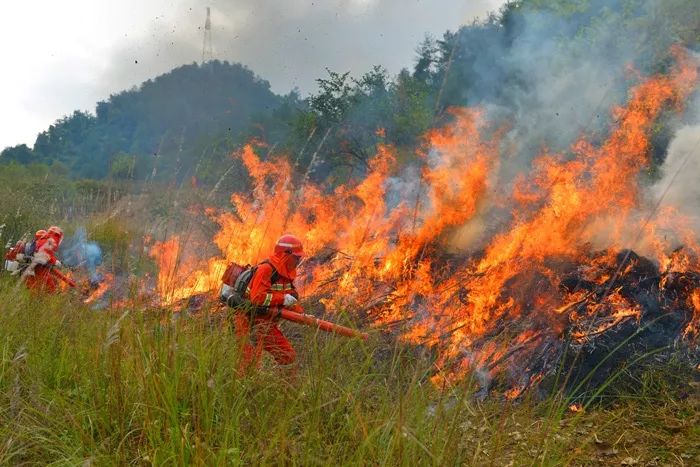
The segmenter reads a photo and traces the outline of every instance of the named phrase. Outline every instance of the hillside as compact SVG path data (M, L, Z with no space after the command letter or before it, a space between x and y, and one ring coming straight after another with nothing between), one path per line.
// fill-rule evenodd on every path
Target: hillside
M379 64L358 77L335 69L317 80L317 92L302 99L295 91L284 97L273 95L267 82L242 65L215 61L202 65L186 65L98 103L95 114L76 112L57 121L38 136L32 149L23 144L2 151L0 162L58 164L57 169L75 178L155 179L213 185L230 166L229 154L253 138L266 144L269 151L288 156L302 175L335 185L365 174L375 145L379 142L399 147L402 165L420 164L412 153L430 127L450 119L450 106L478 106L488 110L488 120L509 126L506 142L517 148L519 159L529 158L544 144L555 150L567 149L581 133L600 132L611 123L606 109L624 102L634 74L663 72L669 64L671 45L695 49L700 42L700 12L690 0L650 0L520 0L506 3L498 13L437 38L427 37L416 48L415 61L393 77ZM661 121L653 139L654 163L660 163L669 142L668 121ZM245 170L238 164L236 174ZM220 188L242 189L231 185Z
M162 178L172 177L177 172L185 173L198 163L194 156L201 156L201 145L225 134L236 136L251 125L255 119L264 116L280 105L282 99L270 91L270 84L240 64L212 61L202 65L194 64L181 66L165 74L142 83L139 87L110 96L107 100L98 103L94 115L78 111L57 121L38 136L32 149L22 145L3 150L0 160L12 160L23 163L63 164L73 177L102 178L111 173L115 177L144 178L153 174ZM158 160L162 156L172 160Z

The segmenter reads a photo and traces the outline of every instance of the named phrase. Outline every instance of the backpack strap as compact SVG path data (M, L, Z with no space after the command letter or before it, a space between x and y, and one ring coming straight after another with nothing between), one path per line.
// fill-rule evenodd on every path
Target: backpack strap
M273 284L279 279L280 275L279 273L274 266L269 260L265 260L258 264L258 266L262 264L268 264L272 269L272 273L270 277L271 283L274 283Z
M271 275L271 283L275 283L279 278L281 276L272 263L268 260L264 260L259 264L269 264L273 271ZM292 290L296 292L296 288L293 280L290 280L289 286L290 285Z

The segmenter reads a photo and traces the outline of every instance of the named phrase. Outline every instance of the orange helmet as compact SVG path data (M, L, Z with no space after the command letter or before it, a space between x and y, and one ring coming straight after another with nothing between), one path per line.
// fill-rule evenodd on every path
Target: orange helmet
M42 229L39 229L35 234L35 240L38 240L43 238L47 235L47 231Z
M57 226L52 226L47 230L47 234L55 239L57 244L60 244L62 240L64 234L61 228Z
M290 234L285 234L279 238L274 248L274 254L285 253L292 254L296 256L304 256L304 253L301 241L295 236Z

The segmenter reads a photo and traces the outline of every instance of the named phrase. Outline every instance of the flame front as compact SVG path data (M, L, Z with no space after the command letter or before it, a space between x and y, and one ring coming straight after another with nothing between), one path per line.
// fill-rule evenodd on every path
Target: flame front
M666 208L655 214L637 179L649 165L649 134L662 110L680 109L697 82L697 64L681 50L674 50L677 64L671 73L645 79L631 90L627 105L611 110L615 121L605 141L597 145L582 137L565 155L545 151L533 161L530 171L517 179L508 192L500 182L504 128L489 124L482 109L451 109L451 124L429 131L419 152L424 167L415 181L398 171L393 147L380 144L363 181L331 190L306 182L300 183L286 158L260 159L249 144L238 154L254 182L252 193L231 195L234 213L211 214L221 228L213 239L223 255L204 264L189 265L180 273L180 238L172 237L152 250L161 270L157 286L165 304L199 292L216 290L226 263L254 264L268 255L277 237L289 230L302 238L309 257L299 278L301 292L308 300L322 303L328 311L367 311L376 327L396 330L406 341L435 347L438 351L436 383L442 384L461 379L467 371L479 369L490 377L511 363L528 366L528 352L552 337L560 338L578 319L589 324L573 328L572 338L579 342L640 316L641 307L613 285L641 263L632 257L623 269L616 253L626 248L643 248L654 255L659 275L700 269L697 240L689 222L676 209ZM697 337L700 317L700 288L690 295L695 314L684 334ZM582 281L603 291L593 303ZM566 275L576 272L576 285L562 288ZM524 388L541 376L529 374L519 387ZM684 251L670 251L675 242L683 242Z

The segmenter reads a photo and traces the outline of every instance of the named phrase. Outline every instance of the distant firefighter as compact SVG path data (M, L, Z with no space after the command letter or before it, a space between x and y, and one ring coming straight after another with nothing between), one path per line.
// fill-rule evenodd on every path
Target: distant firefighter
M46 230L41 229L36 232L33 239L29 241L27 241L23 238L17 242L13 247L8 250L5 256L5 269L15 275L19 274L25 271L32 262L37 243L45 238L47 234Z
M20 274L28 289L36 291L43 291L49 293L55 293L59 290L57 277L52 272L53 267L61 267L61 262L57 259L56 255L64 236L61 227L53 226L45 231L41 230L36 233L33 246L29 246L27 252L33 253L24 260L29 260L29 263Z

